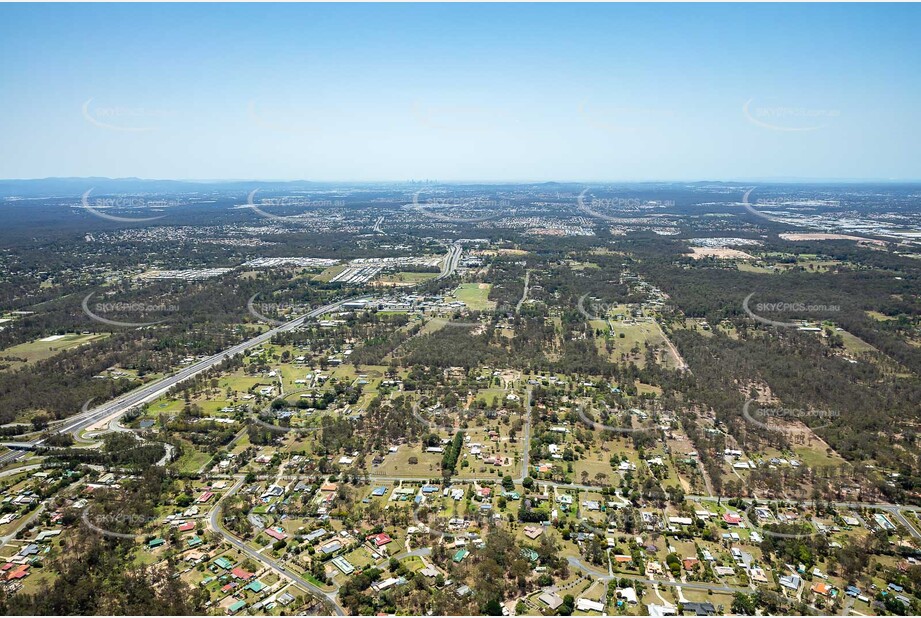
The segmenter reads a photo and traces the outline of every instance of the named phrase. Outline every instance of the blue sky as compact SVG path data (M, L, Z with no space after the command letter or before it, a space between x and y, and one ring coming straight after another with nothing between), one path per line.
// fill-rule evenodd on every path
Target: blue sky
M921 97L921 7L914 5L213 5L6 5L0 5L0 177L89 176L204 179L437 180L655 180L775 178L921 178L919 148Z

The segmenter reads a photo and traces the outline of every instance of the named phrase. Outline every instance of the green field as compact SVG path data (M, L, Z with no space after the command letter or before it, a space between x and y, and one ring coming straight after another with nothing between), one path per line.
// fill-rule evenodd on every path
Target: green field
M846 349L853 354L876 351L876 349L871 345L847 331L842 330L835 333L840 336Z
M50 341L35 340L31 342L15 345L0 351L0 357L10 357L23 360L12 360L9 369L18 369L26 364L44 360L64 351L108 337L108 333L94 334L67 333L63 337Z
M867 315L875 320L880 321L890 321L898 319L892 316L889 316L877 311L866 311Z
M502 388L488 388L479 390L475 395L475 399L483 402L488 405L492 405L494 399L498 401L498 406L501 407L504 403L509 392Z
M408 285L420 283L430 280L438 276L438 273L428 272L398 272L383 275L379 278L379 282L385 284L399 284Z
M442 454L424 452L417 446L404 445L400 446L397 453L387 455L383 463L371 472L372 480L374 475L390 476L397 475L408 477L433 478L440 476ZM417 458L418 463L414 464L408 463L411 457Z
M427 320L420 332L420 334L430 334L439 330L441 330L450 321L446 318L434 317L428 320Z
M211 460L212 456L210 454L202 452L196 449L193 444L183 441L183 455L172 464L181 472L186 473L194 473Z
M322 282L327 282L347 268L347 265L343 264L339 264L328 268L313 277L314 280Z
M674 366L675 360L669 351L659 326L653 321L635 323L613 322L613 329L609 341L613 343L614 348L611 354L611 359L617 361L621 360L621 355L625 356L626 360L635 362L639 367L645 363L645 352L647 343L651 346L657 346L666 352L665 361L667 366ZM599 348L604 351L607 342L603 340L598 340ZM638 352L633 352L634 348L638 348Z
M489 293L491 289L491 284L479 283L466 283L461 285L451 294L454 298L465 303L469 309L477 311L491 310L495 307L495 303L488 300Z

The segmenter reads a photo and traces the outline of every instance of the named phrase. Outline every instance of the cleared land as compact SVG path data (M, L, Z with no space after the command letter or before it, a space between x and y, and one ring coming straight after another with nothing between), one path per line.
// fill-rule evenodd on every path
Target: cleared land
M9 347L0 352L0 358L7 360L2 361L11 363L9 369L17 369L27 364L47 359L61 352L108 337L108 333L94 334L87 334L69 333L64 335L57 335Z
M784 233L778 235L781 239L794 241L801 240L850 240L871 243L885 246L885 241L850 235L825 233Z
M454 298L465 303L469 309L477 311L492 310L495 306L495 302L487 300L492 285L484 283L466 283L461 285L451 294Z
M722 259L738 259L753 260L757 259L752 255L736 249L726 248L691 247L692 254L687 254L695 259L699 259L707 257L712 257Z
M438 276L438 273L408 272L386 273L378 279L377 283L385 285L403 285L410 286L430 280Z

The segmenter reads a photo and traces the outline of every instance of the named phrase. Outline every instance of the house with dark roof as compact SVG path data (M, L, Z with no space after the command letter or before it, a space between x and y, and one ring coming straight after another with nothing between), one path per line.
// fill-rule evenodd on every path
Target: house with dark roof
M681 604L682 615L708 616L712 616L716 615L716 610L713 604L708 602L704 602L700 603L696 602L689 602Z

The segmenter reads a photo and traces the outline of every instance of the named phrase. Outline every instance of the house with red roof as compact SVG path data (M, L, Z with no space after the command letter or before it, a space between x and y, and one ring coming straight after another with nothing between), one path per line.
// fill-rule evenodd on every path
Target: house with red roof
M739 525L742 520L741 516L737 514L728 512L723 515L723 520L727 523L731 525Z
M817 594L823 596L828 596L832 590L831 586L823 582L819 582L812 585L811 591Z
M683 566L684 570L688 571L692 571L696 568L700 561L696 558L685 558L683 561Z
M282 531L275 528L266 528L264 531L267 535L279 541L287 539L287 535Z
M253 574L240 567L236 567L231 570L231 574L236 578L246 581L253 577Z
M375 535L371 535L367 537L367 540L372 540L378 548L389 543L393 540L388 534L384 533L380 533Z
M179 526L178 529L180 532L184 533L192 531L195 529L195 522L186 522Z
M206 503L212 499L214 495L212 491L206 491L196 500L200 503Z
M27 564L22 564L24 565L19 565L12 569L7 571L6 576L6 580L16 580L21 579L29 575L28 570L31 566Z

